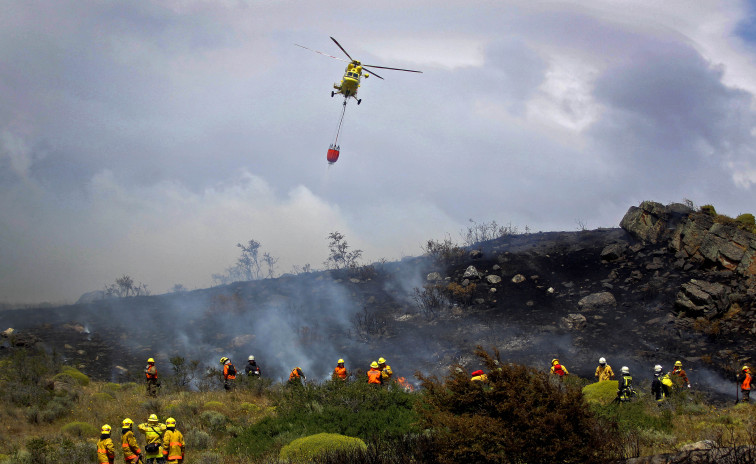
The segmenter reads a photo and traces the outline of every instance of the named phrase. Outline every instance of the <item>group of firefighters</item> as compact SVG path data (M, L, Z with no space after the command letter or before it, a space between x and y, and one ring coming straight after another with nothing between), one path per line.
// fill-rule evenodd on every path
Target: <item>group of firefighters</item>
M654 370L654 378L651 385L651 392L657 402L661 403L672 394L673 390L679 390L691 387L688 377L682 366L682 362L678 360L671 371L665 373L662 365L655 365ZM624 365L621 369L621 375L618 381L617 401L629 401L635 394L629 368ZM746 364L737 376L737 380L742 397L739 401L750 402L751 378L750 369ZM613 380L615 376L610 365L608 365L605 358L601 357L595 372L595 376L598 382ZM566 367L556 358L551 363L550 373L561 377L569 374ZM475 371L471 380L476 380L475 374L483 371Z
M388 384L393 376L393 372L390 366L386 362L385 358L381 357L378 360L371 363L370 368L367 372L367 383L372 384L381 385ZM332 374L332 380L337 380L346 381L350 375L346 368L344 359L339 358ZM293 384L300 383L307 379L300 367L295 367L291 372L289 376L288 383Z
M161 463L176 464L184 462L185 446L183 434L176 427L176 421L172 418L166 419L165 423L160 423L156 414L151 414L146 423L139 424L137 428L145 435L146 444L144 450L140 448L133 431L133 421L129 418L125 418L122 422L122 448L124 460L127 464L152 464ZM98 464L113 464L115 457L115 446L111 437L111 428L109 424L102 425L100 438L97 444L97 450Z

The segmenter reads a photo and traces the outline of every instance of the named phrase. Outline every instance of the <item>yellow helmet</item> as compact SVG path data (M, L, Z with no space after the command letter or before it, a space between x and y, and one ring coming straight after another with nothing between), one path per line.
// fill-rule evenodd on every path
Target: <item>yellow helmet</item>
M385 364L386 362L386 360L382 357L381 356L378 360L378 364Z
M148 418L148 422L157 422L158 420L158 418L156 414L150 414L150 416Z
M681 361L677 360L679 361L676 361L674 365L677 367L681 367L682 365Z
M344 359L340 359L342 358L338 359L337 364L343 364L345 362Z
M559 360L555 358L553 359L552 359L551 363L552 365L560 363L559 362Z
M102 426L101 431L101 432L104 436L106 433L108 436L111 432L111 427L107 424L106 424Z
M742 368L743 371L747 371L750 370L748 366L746 365L745 364Z
M173 418L170 418L166 419L165 425L168 427L175 427L176 423L176 420Z
M155 362L153 358L148 358L147 362L149 363L153 363Z
M375 361L374 360L371 364L371 368L373 368L377 369L379 366L379 364Z
M229 358L224 356L225 357L220 358L220 364L224 364L225 362L229 360Z
M125 418L122 422L122 428L131 428L133 424L133 421L129 418Z

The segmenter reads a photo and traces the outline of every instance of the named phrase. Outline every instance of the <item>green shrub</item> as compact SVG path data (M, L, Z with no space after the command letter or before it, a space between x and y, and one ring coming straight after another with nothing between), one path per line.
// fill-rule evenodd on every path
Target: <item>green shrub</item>
M110 382L104 385L103 389L109 392L117 392L121 390L122 388L121 384Z
M189 449L198 450L202 450L210 448L212 445L212 439L208 433L201 430L193 429L188 431L185 435L185 439L186 445Z
M204 411L200 416L202 421L210 430L216 432L225 430L225 426L228 421L227 417L221 413L216 411Z
M433 377L419 376L424 390L423 401L418 408L422 427L434 431L434 455L442 462L499 463L605 463L619 456L610 431L615 426L609 421L599 421L584 400L580 389L566 385L554 376L522 365L500 363L498 352L491 356L479 346L476 353L488 371L488 385L470 381L469 373L457 365L443 381Z
M747 225L756 225L756 219L753 214L747 213L743 213L745 214L741 214L736 217L736 221L742 224Z
M713 205L708 204L700 207L700 212L708 215L714 217L717 215L716 211Z
M222 454L215 452L202 452L192 457L192 462L196 464L221 464L224 462Z
M90 381L89 377L81 372L75 368L70 366L62 366L61 373L69 376L73 378L79 385L84 386L89 385Z
M92 397L95 401L100 402L106 402L114 400L114 398L111 394L104 392L97 392L92 395Z
M584 397L588 403L595 403L605 405L610 403L617 397L618 381L612 380L598 382L587 385L581 389Z
M261 410L261 407L254 403L245 402L241 403L240 408L246 412L257 412Z
M209 401L204 404L204 409L219 410L220 410L224 409L225 405L221 402L217 401Z
M258 457L274 451L295 439L319 433L334 433L368 440L372 438L397 439L414 430L413 423L418 419L413 407L419 395L406 392L399 387L377 388L364 382L326 382L321 385L308 384L296 389L283 389L272 395L276 405L274 416L269 416L248 427L237 437L230 440L227 450L231 453Z
M61 432L68 435L78 438L83 438L94 437L99 436L99 429L91 424L83 422L71 422L61 427Z
M289 461L293 463L309 462L315 457L323 454L328 451L333 451L359 449L364 450L368 449L365 443L362 439L337 434L323 433L316 434L297 439L282 448L279 455L280 459Z

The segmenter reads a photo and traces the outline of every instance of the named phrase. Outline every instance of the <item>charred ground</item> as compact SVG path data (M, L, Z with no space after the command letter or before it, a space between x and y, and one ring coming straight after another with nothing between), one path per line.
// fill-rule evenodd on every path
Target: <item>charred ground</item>
M294 366L301 366L310 378L327 378L337 358L345 358L349 369L363 368L382 355L399 376L413 377L414 372L443 373L453 363L474 370L480 367L473 353L476 345L500 350L501 358L547 369L552 358L557 357L575 374L592 378L598 356L605 356L616 370L624 364L643 379L656 363L670 368L674 360L682 360L695 388L721 395L734 389L733 375L740 365L752 362L754 301L752 279L687 252L684 257L673 238L692 213L675 211L675 221L665 222L666 234L653 241L623 222L623 228L510 235L476 245L444 260L428 256L346 270L314 272L166 295L103 300L60 307L0 312L0 324L17 330L3 341L3 346L41 343L94 378L115 381L140 379L145 358L152 356L166 369L170 357L178 355L214 367L222 355L230 356L240 369L249 354L257 356L265 376L283 379ZM722 286L726 295L686 306L680 299L686 285L701 281ZM424 310L417 302L436 291L439 298L432 310Z

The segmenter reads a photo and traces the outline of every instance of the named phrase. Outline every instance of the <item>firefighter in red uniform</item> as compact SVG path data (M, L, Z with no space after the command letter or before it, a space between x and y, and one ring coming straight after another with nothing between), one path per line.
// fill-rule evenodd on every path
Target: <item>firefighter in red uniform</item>
M751 378L750 370L748 366L743 366L742 369L741 374L738 375L738 382L740 383L740 387L742 395L742 401L747 403L750 402Z

